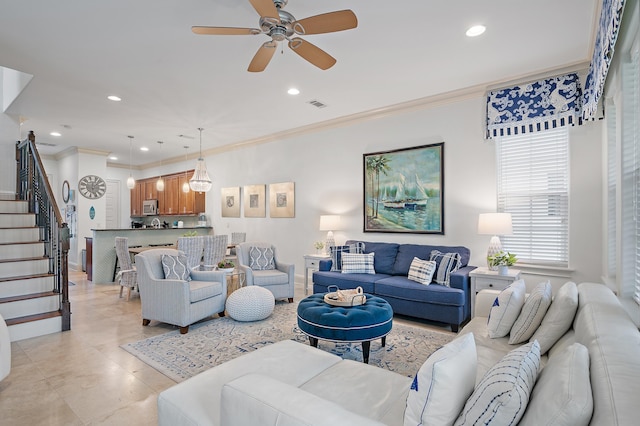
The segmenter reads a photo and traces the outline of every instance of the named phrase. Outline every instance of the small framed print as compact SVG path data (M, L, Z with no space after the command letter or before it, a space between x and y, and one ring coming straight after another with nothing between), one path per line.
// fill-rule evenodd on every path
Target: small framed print
M240 217L240 187L231 187L227 188L221 188L221 213L222 217Z
M243 196L244 200L244 217L266 217L266 210L265 195L266 187L265 183L260 185L250 185L244 186L244 192Z
M294 182L286 182L284 183L269 184L270 208L270 217L283 218L291 218L295 217L295 201Z

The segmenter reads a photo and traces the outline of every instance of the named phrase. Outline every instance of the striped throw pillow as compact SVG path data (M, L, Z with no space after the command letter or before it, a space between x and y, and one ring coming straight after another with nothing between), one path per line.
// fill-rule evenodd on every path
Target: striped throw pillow
M375 274L374 265L374 252L365 254L342 253L342 273L347 274L359 273L366 274Z
M341 271L342 267L342 253L364 253L364 242L359 242L354 244L339 246L331 246L330 249L332 263L331 267L331 271Z
M529 398L537 377L540 364L540 350L537 340L512 350L508 353L485 374L466 403L454 426L479 425L516 425L523 415L528 404Z
M552 302L552 289L549 280L538 284L526 299L519 315L512 327L510 333L509 344L516 344L526 342L532 336L541 324L548 309Z
M455 252L451 253L443 253L437 250L433 250L430 255L430 260L436 262L437 265L435 274L432 282L449 287L450 283L450 274L458 270L461 264L461 258L460 254Z
M427 285L431 283L434 273L436 269L436 262L424 260L414 257L409 269L408 275L408 279L414 281Z

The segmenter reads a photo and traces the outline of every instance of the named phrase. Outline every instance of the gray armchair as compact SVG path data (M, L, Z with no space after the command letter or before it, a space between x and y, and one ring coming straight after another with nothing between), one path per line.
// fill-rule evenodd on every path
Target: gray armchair
M190 272L191 281L175 279L165 279L162 263L162 254L177 256L183 252L173 249L150 249L135 256L138 274L138 283L142 308L143 327L149 325L151 319L179 326L181 334L187 333L190 325L202 319L217 313L220 316L224 316L224 312L227 293L227 285L224 273L216 271L198 272L194 271Z
M275 246L269 243L263 242L247 242L239 244L236 248L237 258L238 263L237 267L245 273L247 286L256 285L269 289L273 294L275 299L287 299L291 303L293 302L294 292L294 287L295 265L283 263L278 259ZM262 248L272 248L274 264L275 269L260 270L251 267L251 262L250 249L253 247Z

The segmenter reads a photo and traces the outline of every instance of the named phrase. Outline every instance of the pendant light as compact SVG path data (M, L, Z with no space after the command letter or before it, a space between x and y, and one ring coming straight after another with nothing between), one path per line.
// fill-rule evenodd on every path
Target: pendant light
M161 174L156 182L156 187L157 191L161 192L164 191L165 185L165 184ZM157 141L158 144L160 144L160 157L162 154L162 147L163 141ZM162 156L160 159L160 169L162 166Z
M207 172L206 164L202 156L202 132L203 128L198 128L200 135L200 150L199 157L197 161L195 170L193 175L189 183L190 186L193 191L202 192L207 192L212 188L212 183Z
M185 169L185 180L183 184L182 185L182 189L183 193L189 193L190 189L189 181L187 179L187 173ZM187 163L188 159L188 150L189 146L184 146L185 150L185 164Z
M132 176L131 167L132 169L132 141L134 137L134 136L129 135L128 137L130 141L130 155L129 170L130 174L127 180L127 186L130 190L134 188L135 186L135 180Z

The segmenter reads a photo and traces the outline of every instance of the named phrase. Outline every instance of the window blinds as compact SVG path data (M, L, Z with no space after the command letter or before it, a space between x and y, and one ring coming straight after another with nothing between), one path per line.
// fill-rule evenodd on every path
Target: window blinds
M566 127L545 131L497 138L498 211L512 213L513 235L502 237L504 249L516 254L520 262L562 267L568 267L569 225L568 221L569 207L569 172L568 131Z

